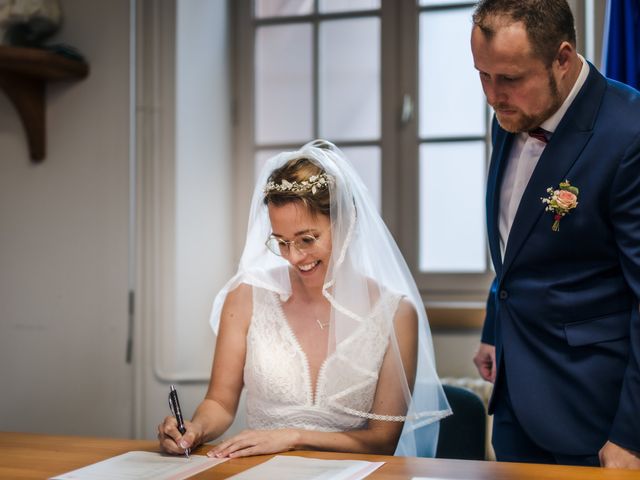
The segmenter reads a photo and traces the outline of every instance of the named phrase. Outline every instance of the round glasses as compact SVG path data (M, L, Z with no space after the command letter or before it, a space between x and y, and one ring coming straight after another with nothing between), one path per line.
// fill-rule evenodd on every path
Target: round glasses
M318 238L310 234L306 234L295 238L293 240L287 241L273 235L270 236L265 243L268 249L273 253L279 256L288 256L290 253L290 246L293 246L299 253L304 254L316 247L317 245Z

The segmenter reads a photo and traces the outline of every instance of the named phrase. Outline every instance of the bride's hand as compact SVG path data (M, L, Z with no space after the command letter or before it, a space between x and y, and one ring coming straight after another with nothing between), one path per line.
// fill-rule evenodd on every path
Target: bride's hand
M199 424L186 421L185 426L186 430L184 436L180 433L177 427L177 421L173 415L166 417L162 424L158 425L157 436L162 450L167 453L178 455L184 454L186 448L192 449L201 443L203 436L202 428Z
M283 429L279 430L246 430L221 443L207 453L208 456L221 458L228 457L241 457L255 455L277 453L285 451L294 450L298 444L300 436L300 431L293 429Z

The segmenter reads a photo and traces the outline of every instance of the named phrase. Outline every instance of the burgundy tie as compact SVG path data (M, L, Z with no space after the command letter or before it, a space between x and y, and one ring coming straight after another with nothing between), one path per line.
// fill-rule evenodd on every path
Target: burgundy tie
M529 136L530 136L546 144L549 140L550 132L547 131L539 127L535 129L528 132Z

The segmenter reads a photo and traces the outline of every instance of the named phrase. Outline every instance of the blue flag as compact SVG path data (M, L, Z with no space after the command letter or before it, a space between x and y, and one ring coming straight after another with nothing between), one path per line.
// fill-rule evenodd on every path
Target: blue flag
M605 43L603 51L604 56L603 63L606 76L640 89L640 0L608 0L607 17L605 27Z

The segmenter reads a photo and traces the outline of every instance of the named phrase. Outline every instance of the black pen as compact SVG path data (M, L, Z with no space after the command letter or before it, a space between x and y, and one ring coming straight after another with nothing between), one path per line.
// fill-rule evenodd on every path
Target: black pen
M173 384L170 387L169 400L169 404L171 412L176 419L179 432L183 435L185 434L186 430L180 405L177 392ZM185 456L189 459L190 452L190 448L185 448Z

